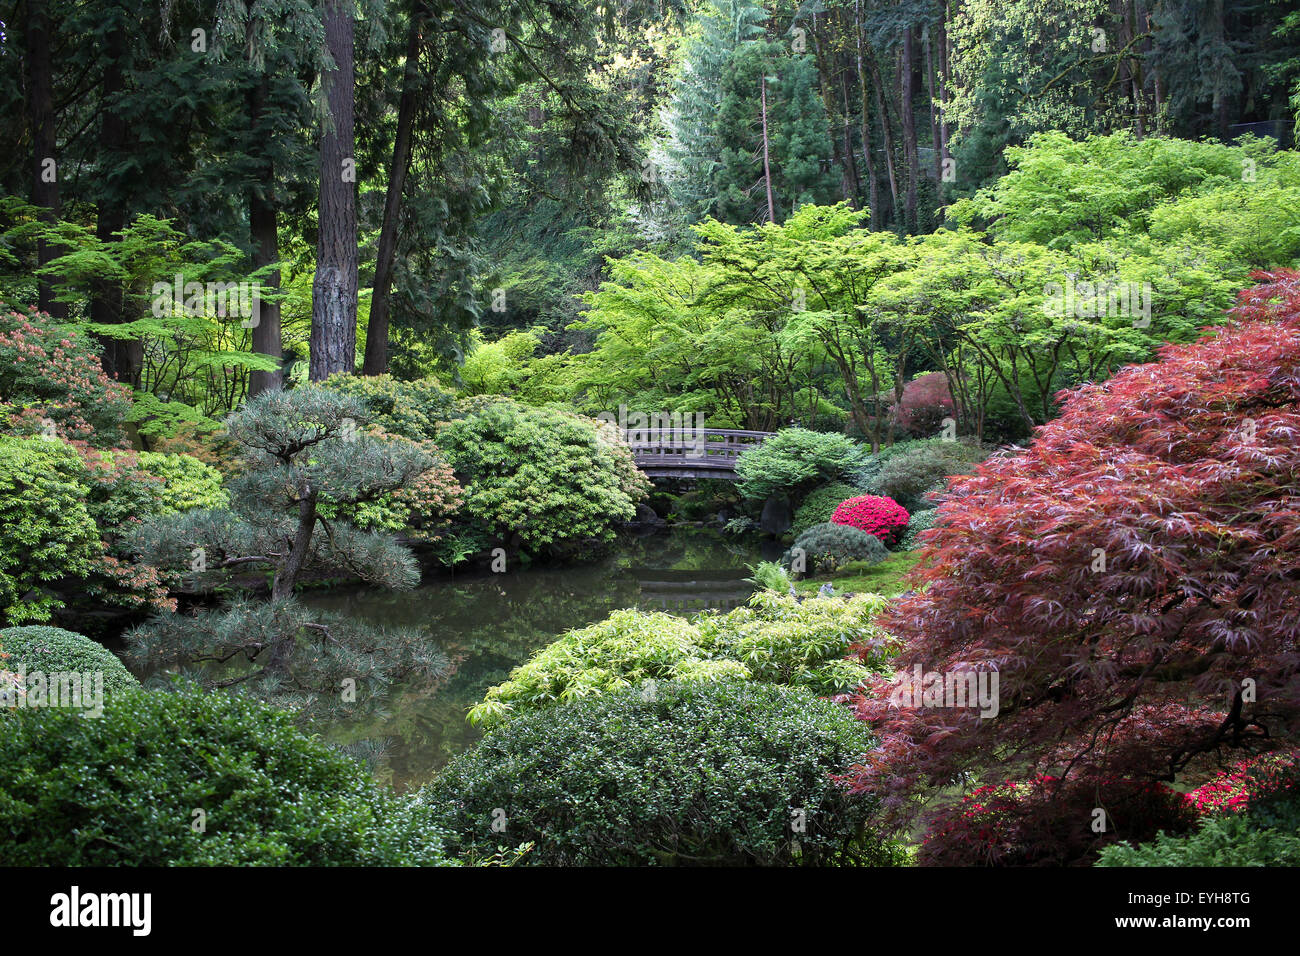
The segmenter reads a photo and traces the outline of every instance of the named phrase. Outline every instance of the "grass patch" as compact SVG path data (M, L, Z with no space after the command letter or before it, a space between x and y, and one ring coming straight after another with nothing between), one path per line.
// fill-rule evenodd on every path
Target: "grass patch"
M888 597L896 596L910 589L903 579L919 561L921 555L920 551L901 551L892 553L883 561L873 565L862 562L850 562L833 574L812 576L795 583L796 590L802 594L815 593L825 582L830 581L837 593L852 592L879 594Z

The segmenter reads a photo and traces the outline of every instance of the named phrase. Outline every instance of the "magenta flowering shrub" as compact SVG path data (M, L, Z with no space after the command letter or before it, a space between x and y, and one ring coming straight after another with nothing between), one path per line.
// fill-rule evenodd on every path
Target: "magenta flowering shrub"
M1297 779L1300 775L1300 750L1280 753L1270 753L1240 761L1230 770L1219 773L1209 781L1187 793L1186 798L1189 804L1198 814L1239 813L1247 809L1252 802L1297 789Z
M900 540L908 525L910 516L906 509L890 498L870 495L848 498L837 506L831 519L831 523L855 527L876 537L887 545L894 545Z

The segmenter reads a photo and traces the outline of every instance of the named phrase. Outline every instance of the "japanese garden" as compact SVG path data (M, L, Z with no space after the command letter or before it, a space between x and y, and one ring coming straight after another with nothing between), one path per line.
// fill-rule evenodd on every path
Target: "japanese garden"
M0 0L0 449L0 863L44 867L1228 867L1300 865L1300 22L1283 0L659 0L167 0Z

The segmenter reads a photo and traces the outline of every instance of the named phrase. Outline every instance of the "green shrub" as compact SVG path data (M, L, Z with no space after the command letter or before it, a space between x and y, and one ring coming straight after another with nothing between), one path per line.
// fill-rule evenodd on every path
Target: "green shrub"
M524 548L564 548L592 539L603 542L613 539L616 522L633 518L636 504L649 492L649 482L636 467L631 450L598 422L555 408L529 408L501 398L440 429L437 441L466 490L465 509L494 534L514 539Z
M399 797L372 784L361 765L296 728L290 715L249 699L217 694L130 691L112 696L99 719L86 719L67 709L15 710L0 740L0 854L9 865L101 866L244 865L431 865L446 862L430 809L415 799Z
M795 571L799 570L798 556L802 551L805 574L832 573L850 562L859 561L878 563L888 557L889 551L880 539L855 527L827 522L810 527L798 536L791 548L782 557L782 566Z
M91 573L102 549L99 532L87 506L89 491L82 460L73 448L58 439L0 437L0 624L48 620L52 610L64 604L51 588L65 580L82 578Z
M1112 845L1102 850L1096 865L1106 867L1132 867L1255 866L1300 866L1300 826L1284 829L1261 827L1247 816L1225 815L1207 818L1196 831L1185 835L1172 835L1162 832L1152 841L1134 846L1126 842Z
M455 417L455 397L432 378L410 381L395 379L390 375L364 376L336 373L321 384L328 388L363 401L369 413L369 420L387 432L419 442L434 439L439 425Z
M758 445L742 453L736 461L736 472L740 480L739 491L750 500L763 500L775 495L788 495L794 500L816 485L838 477L861 462L863 453L854 442L842 434L818 432L792 426L781 430Z
M927 510L911 513L909 523L900 544L901 550L914 550L922 546L919 537L922 532L933 527L939 513L937 507Z
M648 681L697 681L736 677L765 682L802 685L826 695L847 691L861 683L871 669L883 668L889 641L873 622L874 615L884 607L884 600L868 594L844 600L797 600L784 593L761 591L747 605L724 614L705 613L688 620L660 612L620 610L593 626L569 631L511 672L507 681L491 688L470 714L471 722L496 725L519 714L570 701L622 689ZM869 666L847 656L851 645L879 641L882 654Z
M944 488L947 476L968 473L976 463L984 460L988 453L975 442L967 440L922 439L898 444L882 451L878 458L878 468L872 473L860 468L856 477L871 493L892 498L909 510L922 509L934 505L925 496L930 491Z
M522 716L488 735L475 749L454 760L424 792L424 799L441 812L449 849L481 855L531 840L536 846L524 862L555 865L750 865L884 863L896 861L896 851L865 834L865 822L875 803L869 797L851 796L831 779L873 745L868 730L842 705L819 699L809 690L736 681L650 684ZM494 821L504 822L504 831L495 832Z
M833 482L811 491L795 512L791 530L796 536L814 525L829 522L837 506L843 501L861 493L857 488L844 482Z
M47 674L58 671L82 673L91 672L103 672L104 691L109 694L139 686L137 679L127 670L116 656L94 640L74 632L54 627L37 625L5 628L0 634L0 650L10 656L4 665L11 670L25 664L28 672L39 670Z
M141 452L138 457L140 471L161 478L163 483L157 492L159 513L168 514L199 508L219 509L228 507L229 499L223 487L223 477L220 471L190 455L170 453Z

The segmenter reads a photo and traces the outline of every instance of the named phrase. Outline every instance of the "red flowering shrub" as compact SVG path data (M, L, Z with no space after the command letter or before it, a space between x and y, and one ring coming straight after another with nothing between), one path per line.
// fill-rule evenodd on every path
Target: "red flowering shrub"
M47 314L33 312L30 316L0 308L0 426L11 433L25 435L45 434L71 441L84 441L99 447L117 447L125 443L122 423L131 403L129 388L112 380L102 369L94 343L80 333L59 327Z
M955 416L955 404L945 376L941 371L916 377L904 385L901 400L891 407L891 412L894 423L897 427L916 437L933 437L940 432L943 419Z
M916 859L919 865L981 866L1078 865L1091 863L1103 847L1120 840L1137 842L1153 838L1159 830L1181 834L1195 824L1195 815L1185 797L1163 784L1150 781L1111 781L1100 784L1077 779L1066 781L1045 774L1026 781L1009 781L979 788L932 822Z
M868 495L847 498L837 506L831 518L831 523L852 526L876 537L889 546L895 544L902 538L910 519L909 512L891 498Z
M1243 812L1253 801L1270 798L1282 793L1296 791L1300 786L1300 750L1282 753L1270 753L1238 762L1232 770L1219 773L1212 779L1186 794L1190 806L1199 814Z
M997 716L981 718L978 710L890 704L891 682L870 677L854 704L881 742L849 776L853 788L877 796L897 827L913 822L921 794L941 789L964 773L1022 777L1066 766L1089 779L1175 779L1227 749L1255 750L1263 739L1290 741L1300 734L1300 682L1296 678L1296 648L1300 638L1300 316L1300 273L1256 273L1264 284L1243 294L1226 328L1211 330L1195 344L1165 346L1158 362L1128 367L1109 380L1062 393L1062 416L1038 429L1030 448L980 464L973 475L954 478L914 580L920 587L881 614L880 624L904 642L896 667L903 676L917 664L934 673L992 668L1000 674Z

